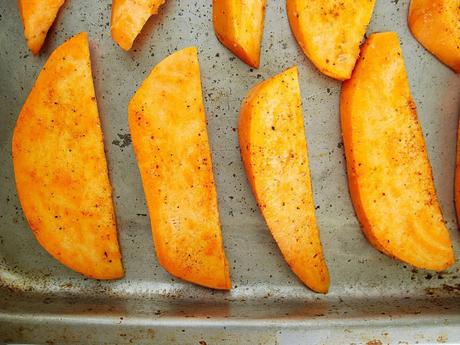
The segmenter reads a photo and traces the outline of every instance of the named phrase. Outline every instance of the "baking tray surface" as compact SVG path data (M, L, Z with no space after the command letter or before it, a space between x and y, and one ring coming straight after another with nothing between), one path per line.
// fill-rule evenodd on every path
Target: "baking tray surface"
M153 339L158 343L209 344L298 344L342 343L341 337L356 343L378 340L383 344L407 340L412 331L424 341L455 341L460 325L460 263L440 274L414 269L380 254L364 238L353 210L348 191L338 109L341 84L320 74L303 54L294 39L287 20L284 1L268 1L260 69L252 69L235 57L219 43L213 32L210 0L167 1L158 15L149 21L129 54L123 51L111 40L109 23L112 1L66 1L40 55L32 56L25 44L16 0L0 0L0 341L72 343L85 339L85 343L147 343ZM15 189L11 156L12 132L21 107L49 54L66 39L81 31L89 32L94 77L112 184L126 278L112 282L89 280L69 270L54 260L38 245L23 216ZM155 65L172 52L191 45L198 47L204 95L225 247L229 259L233 288L227 293L201 288L173 278L160 267L154 253L144 196L127 125L127 104L137 88ZM248 90L257 83L293 65L299 66L302 97L318 223L331 276L331 291L326 296L315 294L303 286L288 268L261 217L247 182L241 161L236 130L239 107ZM401 40L411 87L425 136L440 201L458 258L460 249L453 199L456 135L460 101L460 79L421 47L410 34L406 22L409 0L378 1L368 33L379 31L397 31Z

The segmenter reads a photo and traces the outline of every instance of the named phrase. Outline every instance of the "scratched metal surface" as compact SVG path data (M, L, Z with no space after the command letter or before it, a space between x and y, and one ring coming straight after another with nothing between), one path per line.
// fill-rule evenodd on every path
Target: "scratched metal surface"
M25 46L16 0L0 0L0 342L103 343L258 344L319 344L423 342L459 342L460 312L460 264L439 275L412 268L381 255L366 242L359 227L348 194L338 110L340 83L321 75L302 54L290 31L283 2L269 1L267 11L260 70L250 69L219 44L213 32L210 0L167 1L160 14L148 22L130 53L123 52L111 39L109 29L110 1L69 0L62 9L40 56L33 57ZM63 41L79 31L89 31L94 76L113 188L126 278L115 282L104 282L85 279L56 262L37 244L23 217L15 190L10 149L13 128L19 111L47 57ZM174 279L159 266L153 251L145 201L127 127L127 103L150 69L170 53L190 45L198 46L208 123L226 251L230 261L233 289L227 293L211 291ZM239 154L236 129L239 106L248 89L256 83L293 65L299 65L302 95L318 221L332 280L331 291L327 296L316 295L302 286L285 264L257 209L246 180ZM459 237L454 216L453 189L456 131L460 100L460 79L424 50L410 35L406 23L408 0L378 1L369 32L395 30L400 34L411 86L425 134L442 208L457 252L460 257Z

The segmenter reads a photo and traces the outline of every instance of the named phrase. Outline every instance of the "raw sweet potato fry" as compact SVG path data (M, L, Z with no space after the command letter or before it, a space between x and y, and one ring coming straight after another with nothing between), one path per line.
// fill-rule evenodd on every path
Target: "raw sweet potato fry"
M456 73L460 73L460 2L457 0L412 0L410 6L408 20L410 29L415 38L429 51L442 62L452 68Z
M185 280L204 286L217 289L230 289L231 285L226 257L224 252L212 166L202 94L199 64L196 48L186 48L171 55L158 64L139 88L129 104L129 125L149 211L155 247L160 264L173 275Z
M215 32L218 38L223 44L243 61L253 67L258 68L260 60L260 50L263 33L265 12L266 0L213 0L213 20Z
M341 109L342 127L347 164L350 192L356 212L366 236L375 247L390 256L420 268L435 270L443 270L452 265L455 259L449 234L445 224L437 198L430 165L421 128L417 116L416 107L411 95L398 35L390 32L371 35L364 45L352 78L344 83L341 98Z
M25 38L28 46L33 54L38 54L45 40L48 31L55 19L59 11L65 0L18 0L18 3L23 24Z
M307 148L301 106L301 99L297 68L294 67L260 84L251 90L241 108L239 124L239 138L242 157L248 178L260 209L271 232L288 264L301 281L316 292L327 293L329 286L329 276L323 253L316 221L314 200L313 200Z
M131 49L134 41L149 18L153 15L157 14L160 6L164 4L166 0L113 0L112 5L111 28L112 39L123 49L127 51Z
M102 134L93 84L87 33L81 33L68 40L53 52L41 72L20 113L14 132L12 150L17 191L25 215L31 228L40 244L54 257L63 264L88 277L100 279L115 279L123 276L123 271L118 243L112 198L111 186L109 181Z
M287 0L287 12L292 31L303 51L317 68L326 75L339 80L349 79L359 55L359 47L372 16L375 0Z

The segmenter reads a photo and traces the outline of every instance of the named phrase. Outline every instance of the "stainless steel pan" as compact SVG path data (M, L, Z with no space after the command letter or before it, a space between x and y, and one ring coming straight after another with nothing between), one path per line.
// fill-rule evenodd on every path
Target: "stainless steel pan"
M41 56L33 57L25 46L16 0L0 0L0 342L68 343L207 344L363 344L460 342L460 263L441 275L417 270L383 256L370 246L361 233L348 193L338 111L340 83L321 75L302 54L290 31L283 1L269 1L268 5L260 70L250 69L217 42L212 28L210 0L167 1L160 15L150 20L130 53L124 52L111 41L109 26L111 1L68 0L51 30ZM47 57L63 41L79 31L89 31L96 89L104 131L111 178L113 185L126 278L115 282L89 281L59 264L38 245L24 218L16 195L11 158L11 137L18 113ZM175 280L159 266L153 250L143 190L130 141L127 123L127 102L153 66L173 51L194 44L199 50L205 99L226 251L230 261L233 289L227 293L213 291ZM293 65L299 66L313 182L319 225L332 280L331 292L325 296L312 293L296 279L282 258L257 209L242 167L235 128L241 102L250 86ZM401 38L411 86L426 138L440 200L459 258L460 245L454 211L453 188L456 134L460 100L460 78L424 50L410 35L406 23L408 0L379 0L368 32L396 30Z

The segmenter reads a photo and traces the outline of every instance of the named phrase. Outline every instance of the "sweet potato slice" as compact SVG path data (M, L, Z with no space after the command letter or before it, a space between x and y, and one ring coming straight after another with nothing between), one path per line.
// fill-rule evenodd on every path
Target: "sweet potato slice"
M361 54L351 79L344 83L341 98L341 117L350 191L354 206L365 234L373 245L388 255L417 267L434 270L444 270L454 263L454 255L450 238L437 199L430 165L421 128L417 118L416 107L411 95L399 40L395 32L372 34L363 46Z
M452 68L456 73L460 73L460 2L457 0L412 0L410 6L408 20L410 29L415 38L429 51L442 62Z
M60 9L64 2L64 0L18 0L18 3L23 24L25 38L28 46L33 54L38 54L45 40L48 31L55 19Z
M359 47L372 16L375 0L287 0L287 12L292 31L303 51L317 68L326 75L339 80L345 80L350 78L359 54Z
M316 292L327 293L329 286L329 276L323 253L315 215L315 207L313 199L306 141L301 106L301 100L297 68L294 67L260 84L250 91L241 108L239 124L239 138L242 157L248 178L260 209L271 232L288 264L301 281Z
M266 0L213 0L213 20L215 32L218 38L223 44L244 62L253 67L258 68L260 60L260 50L263 33Z
M166 0L113 0L112 5L111 28L112 39L123 49L127 51L131 49L134 41L149 18L153 15L157 14L160 6L164 4Z
M63 264L88 277L100 279L115 279L123 276L123 271L118 243L112 198L111 186L109 181L102 134L93 84L87 34L81 33L68 40L53 52L41 72L20 113L14 132L12 149L17 191L23 210L31 228L40 244L54 257Z
M134 148L140 171L149 211L155 247L160 264L174 276L207 287L218 289L230 289L231 285L226 257L224 251L219 218L216 189L215 188L202 94L199 65L196 48L186 48L171 55L158 64L143 83L129 103L129 122Z

